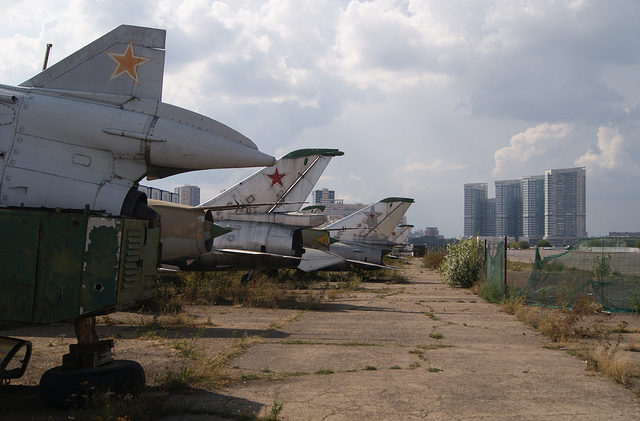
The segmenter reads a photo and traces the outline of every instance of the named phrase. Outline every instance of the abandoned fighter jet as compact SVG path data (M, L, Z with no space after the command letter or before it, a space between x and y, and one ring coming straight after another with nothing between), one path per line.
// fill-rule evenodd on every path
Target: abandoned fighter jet
M384 268L383 257L390 252L394 243L388 239L414 200L409 198L389 197L358 211L338 221L323 228L331 233L331 239L329 251L346 259L345 263L322 268L322 270L335 270L347 268L353 266L368 269Z
M250 270L260 268L297 267L307 258L304 240L314 243L319 247L328 245L328 234L323 231L308 234L303 238L302 229L318 226L326 222L326 216L312 211L298 212L324 170L334 156L340 156L344 153L336 149L305 149L292 152L279 159L274 167L265 167L211 199L199 205L197 209L210 211L217 225L229 231L213 239L212 250L195 258L162 260L186 271L202 271L235 269ZM163 216L175 205L158 201L151 201L152 207ZM322 258L330 258L332 264L344 260L338 256L323 254ZM320 258L319 253L314 250L315 259Z
M95 331L95 315L109 312L154 294L161 232L169 228L170 221L160 221L136 186L144 176L153 179L194 170L272 165L275 158L258 151L253 142L238 132L208 117L161 102L165 51L165 30L122 25L18 86L0 85L0 294L0 320L42 323L73 320L78 342L63 359L63 366L49 370L42 377L39 390L49 403L62 406L70 394L82 395L82 382L119 391L129 379L134 387L144 386L144 374L140 365L110 359L113 341L99 341ZM210 219L203 210L196 212L187 209L184 216L195 219L196 228L186 240L192 244L210 240L215 234ZM7 360L15 357L17 348L26 348L24 343L4 338L0 343L0 380L5 381L20 375L24 370L5 370ZM196 246L170 251L177 257L187 257L200 249Z
M399 224L393 231L389 239L390 241L394 243L393 247L392 252L393 257L408 256L412 254L413 249L413 245L409 244L409 235L414 225L404 224Z

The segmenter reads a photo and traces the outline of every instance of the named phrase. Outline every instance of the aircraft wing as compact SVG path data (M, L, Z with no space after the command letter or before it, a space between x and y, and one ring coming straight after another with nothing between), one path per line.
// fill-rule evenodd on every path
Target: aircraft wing
M225 253L227 254L244 255L261 256L274 257L288 260L297 261L301 258L294 256L281 254L262 252L248 250L238 249L215 249L215 252Z
M300 260L300 264L298 266L299 269L305 272L310 272L319 270L328 267L341 264L345 262L344 258L328 251L311 248L305 248L305 252Z
M19 86L64 90L103 93L149 99L161 101L162 92L165 52L166 30L126 25L122 25L108 33L23 83Z
M384 265L361 261L348 259L346 261L351 264L357 267L358 268L368 270L384 269L393 270L399 270L399 268L394 266Z

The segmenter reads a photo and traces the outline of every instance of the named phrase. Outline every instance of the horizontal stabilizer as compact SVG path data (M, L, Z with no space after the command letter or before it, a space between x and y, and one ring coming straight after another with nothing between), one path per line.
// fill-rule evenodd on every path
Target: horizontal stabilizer
M34 87L70 91L79 91L120 95L157 100L161 101L165 52L165 30L126 25L122 25L74 53L20 85L26 87Z
M337 265L344 263L345 259L338 255L327 251L310 248L305 248L305 252L302 257L298 266L299 269L305 272L310 272Z

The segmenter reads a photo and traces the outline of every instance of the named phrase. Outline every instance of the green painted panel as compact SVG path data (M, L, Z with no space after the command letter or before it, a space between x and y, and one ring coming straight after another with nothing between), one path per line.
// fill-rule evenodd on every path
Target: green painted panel
M87 217L80 213L44 212L42 218L38 267L38 280L36 292L34 321L44 323L71 319L79 316L80 288L80 282L82 278L82 273L85 237Z
M113 308L117 302L117 296L119 261L121 242L122 220L114 218L90 217L87 224L87 230L84 259L85 263L82 281L81 300L79 310L81 314L93 313L106 308Z
M19 216L14 213L3 210L0 215L0 319L14 321L31 321L33 316L33 301L35 292L37 253L39 242L38 234L41 220L37 217Z

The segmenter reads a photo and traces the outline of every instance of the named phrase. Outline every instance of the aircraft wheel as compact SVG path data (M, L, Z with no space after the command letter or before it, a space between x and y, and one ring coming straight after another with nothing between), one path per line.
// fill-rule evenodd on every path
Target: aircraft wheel
M126 360L115 360L98 367L87 369L65 369L61 366L55 367L47 371L41 376L39 389L41 396L46 403L52 406L62 408L82 405L86 403L96 391L108 391L117 395L134 394L141 392L145 384L145 378L144 371L140 364L134 361Z

